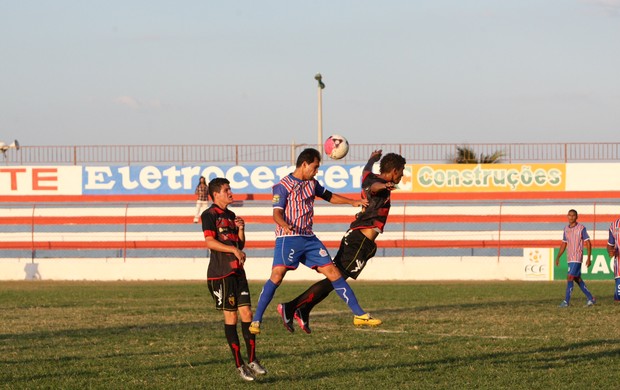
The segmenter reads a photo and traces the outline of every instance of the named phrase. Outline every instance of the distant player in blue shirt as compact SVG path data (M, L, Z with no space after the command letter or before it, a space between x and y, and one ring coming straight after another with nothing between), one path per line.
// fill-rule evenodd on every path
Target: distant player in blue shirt
M609 230L609 237L607 245L608 255L613 259L613 263L615 284L614 300L617 302L620 302L620 270L618 257L619 253L620 237L620 218L611 223Z
M560 258L568 247L567 258L568 272L565 298L559 307L568 307L570 303L570 299L575 281L587 298L586 306L591 306L595 304L596 300L588 290L585 283L581 277L581 271L583 259L583 248L585 243L588 252L587 255L586 268L591 265L591 242L585 226L577 222L578 214L576 210L572 209L567 213L568 224L564 229L562 242L555 260L556 266L559 266Z
M335 204L349 204L356 207L369 205L367 200L354 200L329 192L315 179L321 160L321 155L316 149L308 148L301 152L297 160L294 172L285 177L273 187L273 218L276 224L276 238L271 276L263 286L249 330L254 334L260 333L260 325L265 311L288 270L295 270L301 263L325 275L330 281L338 295L349 307L354 314L354 325L381 325L381 320L372 317L361 308L353 291L334 264L325 246L313 233L314 200L316 196Z

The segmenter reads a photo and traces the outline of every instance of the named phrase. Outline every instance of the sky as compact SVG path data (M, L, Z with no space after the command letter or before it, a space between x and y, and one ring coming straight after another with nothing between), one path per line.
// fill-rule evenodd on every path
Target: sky
M22 145L299 144L317 144L318 132L318 86L314 76L320 72L327 87L322 91L323 139L332 134L344 135L352 144L597 142L617 142L620 131L620 0L327 0L305 1L277 0L121 0L0 0L0 141L18 140Z

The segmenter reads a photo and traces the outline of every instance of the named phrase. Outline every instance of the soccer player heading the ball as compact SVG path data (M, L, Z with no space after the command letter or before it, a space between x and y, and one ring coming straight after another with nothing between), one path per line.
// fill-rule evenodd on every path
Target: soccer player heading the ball
M567 213L568 224L564 229L562 242L555 260L556 266L559 266L560 257L568 247L567 259L568 271L565 298L559 306L564 308L570 306L570 299L575 281L587 298L586 306L591 306L595 304L596 300L587 288L585 283L581 277L581 271L583 259L583 252L584 242L588 252L586 264L586 268L591 265L591 245L590 238L584 225L577 222L578 214L576 210L572 209Z
M241 378L247 381L253 381L257 375L263 375L267 373L256 358L255 348L256 336L249 331L252 316L250 292L244 268L246 256L242 250L245 243L245 223L243 219L236 216L228 207L233 201L233 195L228 180L224 178L215 178L208 184L208 191L213 202L211 206L202 213L202 227L207 248L210 249L210 260L207 272L208 288L215 302L216 309L224 313L225 335L233 355L238 372ZM247 351L249 364L245 364L241 356L241 351L237 328L238 312L241 318L241 328Z
M358 214L341 241L339 249L334 259L335 264L345 278L357 279L369 259L375 255L377 248L375 241L378 235L382 233L391 207L390 194L403 176L406 160L400 155L393 153L386 154L381 160L378 176L372 172L373 165L381 158L382 150L376 150L371 155L362 173L362 198L368 200L368 205ZM329 280L325 279L314 284L299 296L289 302L280 304L278 308L285 326L289 331L293 333L293 318L297 321L301 329L307 333L311 332L309 324L309 315L313 307L326 298L334 288Z
M251 325L250 331L255 334L260 333L260 327L263 315L288 270L295 270L301 263L325 275L340 297L349 307L354 314L354 324L376 326L382 323L379 319L373 318L361 308L353 291L334 264L325 246L313 233L314 198L317 196L333 204L349 204L355 207L368 206L368 200L354 200L328 191L314 178L318 172L322 155L315 149L309 148L302 151L297 159L294 172L285 177L273 187L273 218L276 224L276 238L271 276L263 287Z

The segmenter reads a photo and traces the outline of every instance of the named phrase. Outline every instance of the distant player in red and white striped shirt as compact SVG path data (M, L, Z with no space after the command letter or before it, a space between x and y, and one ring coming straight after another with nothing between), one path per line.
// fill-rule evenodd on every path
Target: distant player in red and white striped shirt
M565 299L560 305L560 307L568 307L570 303L570 299L575 281L587 298L586 306L591 306L595 304L596 300L588 290L581 276L581 270L583 259L583 249L585 244L587 251L587 255L586 268L591 265L591 253L592 251L590 239L585 226L577 222L578 214L576 210L572 209L567 213L568 224L564 229L562 242L555 260L556 266L559 266L560 258L568 247L567 258L568 272Z
M616 302L620 302L620 266L618 258L620 242L620 218L611 223L609 230L609 237L607 245L608 254L614 261L614 270L615 286L614 299Z

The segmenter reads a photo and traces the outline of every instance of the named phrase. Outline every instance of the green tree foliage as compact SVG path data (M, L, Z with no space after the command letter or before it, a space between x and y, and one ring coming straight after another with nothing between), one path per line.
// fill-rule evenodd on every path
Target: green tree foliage
M477 155L474 150L469 147L465 146L458 146L456 154L452 160L452 162L460 164L489 164L500 163L502 158L504 157L504 151L497 151L490 155L485 155L483 154Z

